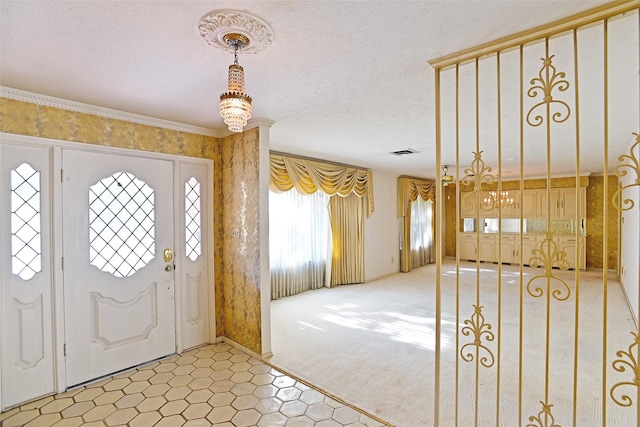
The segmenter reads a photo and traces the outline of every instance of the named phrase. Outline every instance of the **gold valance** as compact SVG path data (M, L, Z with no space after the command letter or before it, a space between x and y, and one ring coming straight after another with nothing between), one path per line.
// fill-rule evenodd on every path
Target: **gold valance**
M352 193L360 197L367 197L367 218L374 212L373 187L372 171L348 166L332 164L319 161L298 158L276 154L270 154L270 189L274 191L287 191L295 187L297 191L303 194L312 194L319 189L329 196L338 195L345 197Z
M425 201L429 200L433 202L435 201L435 182L424 179L407 177L399 177L397 182L398 184L398 189L397 193L398 197L398 210L397 217L404 217L411 202L417 200L418 194Z

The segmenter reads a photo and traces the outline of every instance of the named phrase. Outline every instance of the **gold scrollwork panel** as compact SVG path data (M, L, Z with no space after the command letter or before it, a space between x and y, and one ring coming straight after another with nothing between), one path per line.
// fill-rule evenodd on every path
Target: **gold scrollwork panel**
M566 270L571 266L566 259L566 252L559 249L557 243L554 242L552 233L547 232L544 239L538 248L532 250L532 256L529 261L530 267L544 267L544 273L533 277L527 282L527 292L533 297L540 297L544 295L544 291L540 286L533 287L532 284L540 279L547 279L552 280L561 284L560 288L553 289L551 295L555 299L559 301L565 301L571 296L571 290L566 281L554 274L553 267L556 267L562 270Z
M488 343L495 339L492 329L492 325L486 322L482 310L483 307L474 304L474 313L471 318L464 321L464 326L460 332L465 336L472 336L474 341L466 344L460 349L460 354L462 359L467 362L472 362L475 358L471 348L475 347L475 352L478 358L478 362L484 367L489 368L495 363L495 358L492 352L482 341L483 337Z
M628 407L632 405L633 401L630 394L624 393L619 396L618 392L623 390L622 387L636 387L636 394L640 388L640 362L638 359L640 356L640 330L637 332L630 332L634 339L627 351L621 350L616 352L617 359L612 362L613 369L618 372L625 373L628 369L633 375L633 379L626 381L622 381L614 384L610 390L610 398L618 405L624 407ZM636 139L635 143L630 148L629 154L625 154L618 157L619 164L614 170L615 175L621 179L630 173L635 173L635 179L631 179L631 184L624 185L615 192L612 198L612 202L615 208L621 211L629 211L635 207L635 201L629 198L623 200L623 195L624 191L636 186L640 186L640 166L639 155L635 153L640 150L640 134L633 133Z

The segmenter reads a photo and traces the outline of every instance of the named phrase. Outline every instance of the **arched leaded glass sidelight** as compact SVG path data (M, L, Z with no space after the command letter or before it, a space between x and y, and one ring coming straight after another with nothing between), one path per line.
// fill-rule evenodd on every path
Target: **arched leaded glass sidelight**
M41 196L40 185L40 172L36 171L26 162L11 171L11 237L12 273L25 280L31 279L34 275L42 270L41 255L41 243L40 200Z
M201 254L201 207L200 184L195 177L191 177L185 184L185 228L186 244L185 251L187 256L191 261L195 261Z
M143 181L129 172L118 172L107 178L101 180L89 188L89 218L90 264L117 277L129 277L149 263L155 256L154 190Z

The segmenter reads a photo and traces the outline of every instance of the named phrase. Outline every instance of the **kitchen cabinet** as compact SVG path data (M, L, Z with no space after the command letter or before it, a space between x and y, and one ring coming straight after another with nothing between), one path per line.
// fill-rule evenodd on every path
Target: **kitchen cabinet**
M548 214L552 218L558 218L559 202L559 189L552 189L547 192L547 190L537 190L537 200L538 212L537 216L541 218L547 218ZM550 211L547 210L548 203L550 203Z
M501 262L504 263L516 264L519 263L519 240L516 235L503 235L500 237L501 249Z
M492 197L489 191L482 191L480 197L481 205L480 216L483 218L498 218L501 212L502 218L520 218L520 202L519 198L520 190L507 190L506 193L506 198L513 201L511 204L502 206L501 210L495 206L495 201Z
M537 190L523 190L522 193L522 200L520 208L520 212L523 218L533 218L537 216Z
M477 237L476 233L461 233L460 236L460 260L476 260L476 255Z
M481 234L478 243L478 257L480 261L484 261L493 262L497 261L496 240L496 235L492 234Z
M578 210L575 188L565 188L559 189L559 210L558 214L560 218L569 219L580 219L586 217L586 188L582 187L580 190L580 200L579 213Z
M522 253L521 260L524 265L530 265L530 261L533 256L533 250L538 248L538 237L533 235L523 235L522 240ZM540 239L544 239L541 236Z
M504 234L500 236L492 233L480 233L479 239L477 233L460 233L460 259L471 261L478 260L488 262L499 262L513 264L522 263L529 266L534 255L533 250L539 249L545 238L543 234L522 234L522 250L520 246L520 234ZM568 263L568 268L572 269L576 267L576 250L579 255L578 261L580 269L586 269L586 236L578 237L567 235L554 236L554 242L557 246L558 252L565 251L565 259ZM501 252L501 260L498 260L498 244L500 244ZM538 252L537 257L544 258ZM542 248L545 252L546 248Z
M558 251L565 251L565 259L569 264L569 268L576 268L576 251L578 251L578 260L580 269L586 269L586 238L582 236L578 238L574 236L560 236L553 239L558 244Z
M460 214L462 218L477 218L478 211L477 206L476 194L477 193L473 192L460 193Z
M586 187L580 187L580 213L577 209L576 198L576 192L575 188L563 188L551 189L549 193L549 199L551 204L550 215L550 219L580 219L586 217ZM538 212L537 217L543 218L547 218L547 190L537 190L537 194Z

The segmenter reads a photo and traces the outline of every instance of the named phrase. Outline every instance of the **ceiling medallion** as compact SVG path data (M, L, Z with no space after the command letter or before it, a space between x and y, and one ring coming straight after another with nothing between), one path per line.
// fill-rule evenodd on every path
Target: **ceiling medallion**
M215 10L208 13L201 18L198 27L201 37L209 44L215 47L228 52L234 53L235 48L227 43L225 36L230 33L240 34L246 38L247 42L242 48L242 53L256 53L266 48L271 45L274 36L271 27L261 19L253 15L243 12L235 10Z

